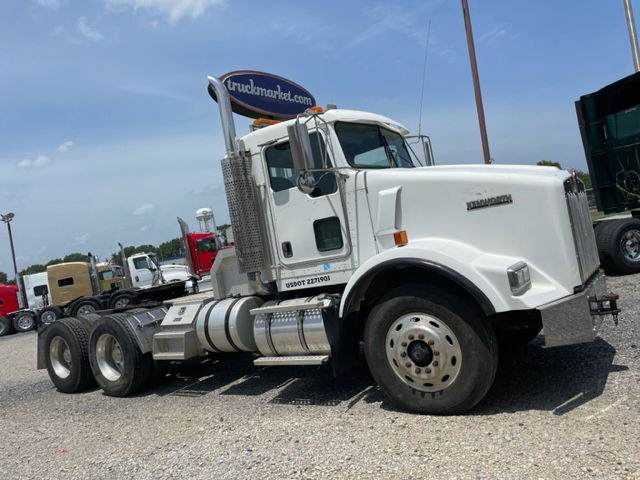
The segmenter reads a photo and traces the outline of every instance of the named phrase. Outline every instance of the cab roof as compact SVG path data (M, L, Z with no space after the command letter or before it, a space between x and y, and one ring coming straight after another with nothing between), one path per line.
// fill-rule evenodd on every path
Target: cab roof
M330 109L317 116L325 122L330 123L340 121L362 123L369 123L378 124L384 127L390 128L403 135L409 134L409 130L401 124L385 116L369 112L356 110L344 109ZM295 122L295 118L265 127L244 135L241 139L249 147L256 146L282 138L287 137L287 127ZM310 120L310 125L313 125L313 120Z

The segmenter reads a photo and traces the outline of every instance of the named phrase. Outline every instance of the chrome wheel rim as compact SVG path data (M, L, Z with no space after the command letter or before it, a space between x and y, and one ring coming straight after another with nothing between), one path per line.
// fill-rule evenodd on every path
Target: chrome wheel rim
M426 392L436 392L445 389L455 381L460 371L462 364L462 357L460 343L451 329L440 319L434 316L423 313L411 313L402 316L394 321L387 333L385 346L387 358L393 370L402 381L413 389Z
M53 368L55 375L62 379L66 378L70 375L72 366L71 352L68 344L61 336L55 336L50 343L49 354L52 368Z
M41 316L41 321L45 323L51 323L57 319L57 315L53 312L49 310L44 312L43 312Z
M623 234L620 245L623 255L629 260L633 262L640 262L640 231L633 229L629 230Z
M96 310L95 306L94 306L90 304L87 304L80 306L77 311L78 315L82 315L95 312Z
M18 318L17 323L21 330L28 330L32 328L34 323L34 321L31 315L26 314L19 317Z
M102 375L108 380L113 382L118 380L122 376L124 369L124 357L122 349L118 341L111 334L105 333L98 338L96 345L96 359L97 365Z
M121 298L116 301L114 305L114 308L123 308L127 306L130 302L130 299L128 298Z

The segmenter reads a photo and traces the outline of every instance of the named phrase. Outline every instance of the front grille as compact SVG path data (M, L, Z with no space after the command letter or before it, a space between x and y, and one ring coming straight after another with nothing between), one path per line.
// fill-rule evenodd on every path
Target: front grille
M581 279L583 285L590 276L598 269L600 264L593 227L588 205L587 194L581 181L573 175L565 183L565 189L568 208L578 263L580 270Z

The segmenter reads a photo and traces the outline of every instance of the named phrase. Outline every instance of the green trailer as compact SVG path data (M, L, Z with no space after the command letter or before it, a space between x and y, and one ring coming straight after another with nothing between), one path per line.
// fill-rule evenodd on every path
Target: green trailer
M625 213L622 218L603 219L594 223L601 263L610 272L624 274L640 272L640 71L613 83L593 93L582 96L575 104L597 209L605 214Z

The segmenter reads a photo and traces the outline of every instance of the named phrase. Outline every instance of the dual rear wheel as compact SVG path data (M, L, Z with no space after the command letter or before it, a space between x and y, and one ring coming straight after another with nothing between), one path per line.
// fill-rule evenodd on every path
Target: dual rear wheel
M107 395L120 397L134 394L142 388L150 378L154 368L154 364L151 353L141 353L135 335L124 314L114 314L94 319L92 324L75 317L65 318L57 321L48 327L45 333L45 363L50 377L55 386L64 393L74 393L84 390L97 383Z

